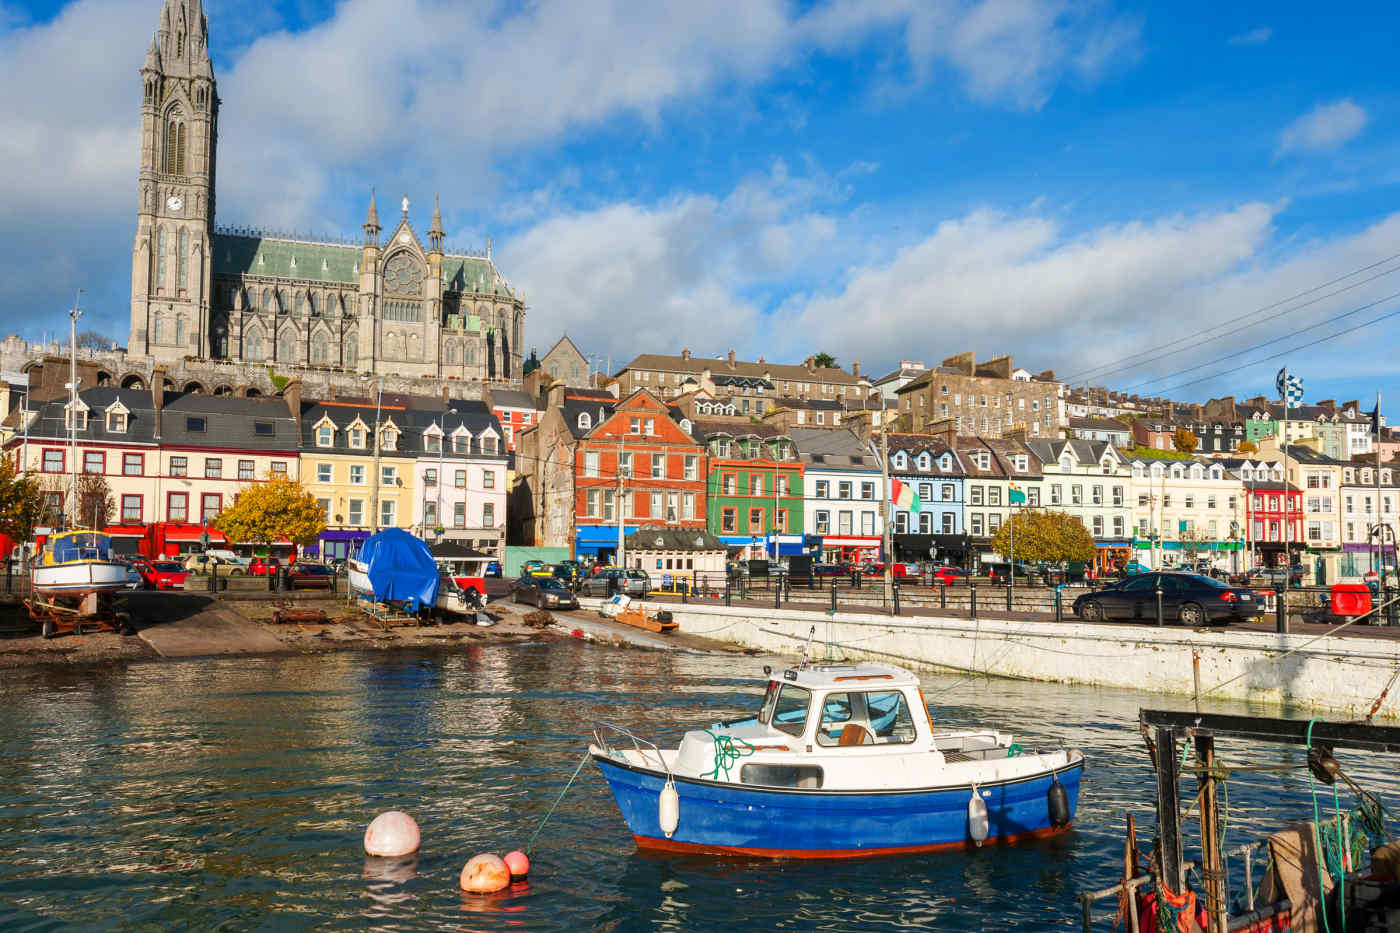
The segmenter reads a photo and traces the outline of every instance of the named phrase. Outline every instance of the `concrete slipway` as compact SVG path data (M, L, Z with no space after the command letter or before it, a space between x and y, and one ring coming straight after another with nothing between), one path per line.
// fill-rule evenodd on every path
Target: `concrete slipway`
M1400 718L1400 691L1393 682L1400 667L1400 638L1284 634L1228 628L1190 629L1102 623L1017 621L851 613L667 603L682 632L788 656L798 655L815 625L814 645L837 644L843 656L885 660L911 667L1023 679L1123 688L1189 696L1194 694L1193 653L1199 656L1201 694L1289 708L1325 710L1364 718L1384 693L1377 716Z

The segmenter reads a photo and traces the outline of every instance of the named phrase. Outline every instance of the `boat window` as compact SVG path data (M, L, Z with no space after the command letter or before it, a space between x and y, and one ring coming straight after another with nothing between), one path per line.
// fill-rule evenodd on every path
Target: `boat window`
M902 693L897 691L883 692L829 693L823 702L822 719L817 734L818 744L826 747L889 744L909 744L915 740L915 729L911 713Z
M766 725L770 722L774 704L779 690L779 682L770 680L767 685L765 693L758 718L760 723Z
M773 712L771 725L775 728L794 736L801 736L805 730L805 725L811 698L810 690L787 683L782 689L778 696Z
M817 789L822 786L824 774L821 767L813 765L785 765L752 763L743 765L740 774L740 782L746 784L809 789Z

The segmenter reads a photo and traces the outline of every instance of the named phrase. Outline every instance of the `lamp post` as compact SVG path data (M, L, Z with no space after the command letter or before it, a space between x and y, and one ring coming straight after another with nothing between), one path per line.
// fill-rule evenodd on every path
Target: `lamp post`
M376 410L373 434L373 461L371 481L371 525L372 533L377 533L379 529L380 442L380 424L383 377L367 373L362 375L362 381L368 382L372 377L376 382Z

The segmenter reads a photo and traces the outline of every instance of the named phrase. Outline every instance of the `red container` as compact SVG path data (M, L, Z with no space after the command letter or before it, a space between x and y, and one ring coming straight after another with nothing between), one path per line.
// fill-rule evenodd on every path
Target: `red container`
M1372 605L1370 589L1364 584L1334 584L1330 589L1331 608L1334 615L1352 617L1365 615L1372 610Z

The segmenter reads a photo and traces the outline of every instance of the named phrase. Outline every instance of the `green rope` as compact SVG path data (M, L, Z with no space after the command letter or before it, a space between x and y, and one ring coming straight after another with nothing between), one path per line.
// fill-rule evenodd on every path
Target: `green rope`
M523 850L527 855L532 853L535 840L567 792L589 758L589 752L585 751L578 765L570 778L539 825L529 839Z
M1325 866L1339 884L1339 903L1343 931L1346 927L1345 916L1345 868L1342 851L1341 811L1338 793L1335 783L1333 784L1334 798L1334 833L1324 833L1321 821L1313 772L1310 766L1308 770L1310 791L1314 813L1314 824L1318 832L1318 846L1321 851L1318 856L1319 868L1319 896L1325 933L1330 933L1330 923L1321 884L1321 871ZM1313 717L1309 722L1305 740L1307 749L1311 751L1311 736L1313 727L1320 717ZM1328 836L1335 846L1335 861L1338 871L1332 871L1333 853L1324 848Z
M743 739L725 735L718 735L707 729L704 732L712 738L714 752L714 769L701 775L719 780L719 773L723 769L725 781L730 779L730 770L740 759L754 754L754 747Z
M1018 757L1023 754L1024 750L1023 746L1019 744L1013 744L1008 747L1008 752L1007 757L1010 758Z

